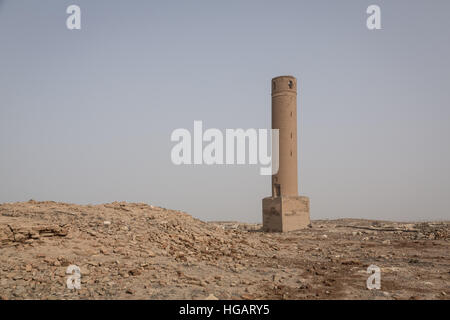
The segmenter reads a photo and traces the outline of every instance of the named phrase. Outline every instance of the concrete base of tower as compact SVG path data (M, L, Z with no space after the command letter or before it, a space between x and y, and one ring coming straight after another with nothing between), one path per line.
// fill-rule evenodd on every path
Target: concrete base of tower
M263 231L268 232L285 232L298 230L306 228L310 225L310 211L309 198L302 196L283 196L279 197L268 197L263 199Z

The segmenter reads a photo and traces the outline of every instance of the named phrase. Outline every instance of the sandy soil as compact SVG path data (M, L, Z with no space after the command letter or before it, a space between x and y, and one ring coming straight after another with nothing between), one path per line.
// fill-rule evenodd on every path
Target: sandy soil
M0 299L162 299L263 299L450 299L450 222L443 222L411 224L350 219L313 221L310 229L282 234L271 234L260 232L260 225L244 224L236 222L203 222L185 213L142 204L120 203L86 206L49 202L31 202L0 205ZM367 267L373 264L381 268L381 290L366 289ZM68 265L77 265L81 271L81 289L67 289Z

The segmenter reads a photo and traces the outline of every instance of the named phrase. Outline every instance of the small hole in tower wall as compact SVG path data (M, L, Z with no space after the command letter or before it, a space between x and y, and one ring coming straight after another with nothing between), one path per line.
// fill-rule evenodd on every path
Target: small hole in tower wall
M290 89L294 88L293 87L293 82L290 80L288 84Z
M274 196L277 197L281 196L281 188L280 184L275 184L274 187Z

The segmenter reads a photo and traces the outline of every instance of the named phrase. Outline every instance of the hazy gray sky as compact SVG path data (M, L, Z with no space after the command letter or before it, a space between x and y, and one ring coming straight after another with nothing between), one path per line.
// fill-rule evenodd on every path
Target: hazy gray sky
M48 0L42 1L0 0L0 202L26 201L30 199L85 203L136 201L186 211L198 218L209 220L261 221L261 199L270 194L270 176L259 176L259 166L174 166L170 159L170 135L175 128L193 129L193 120L202 120L205 128L270 128L270 81L272 77L288 74L296 76L299 82L299 193L311 197L311 218L356 217L401 220L450 219L450 0L344 1L154 1ZM69 31L66 27L66 8L71 4L80 5L82 12L82 30ZM382 30L370 31L366 28L366 9L371 3L381 6Z

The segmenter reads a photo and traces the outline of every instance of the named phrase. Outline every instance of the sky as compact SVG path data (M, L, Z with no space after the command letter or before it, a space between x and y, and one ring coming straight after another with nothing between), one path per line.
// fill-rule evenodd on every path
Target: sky
M95 204L116 201L142 202L187 212L203 220L235 220L247 222L262 222L262 198L271 195L271 176L261 176L257 165L200 166L174 165L169 155L175 143L169 139L174 129L185 128L192 131L194 120L202 120L204 128L270 128L271 98L271 78L282 75L294 75L298 80L298 108L299 192L311 200L311 219L358 218L409 221L450 219L450 0L401 0L233 1L206 1L0 0L0 202L47 200L84 204ZM81 30L68 30L66 8L73 3L81 7ZM366 8L373 3L381 7L381 30L368 30Z

